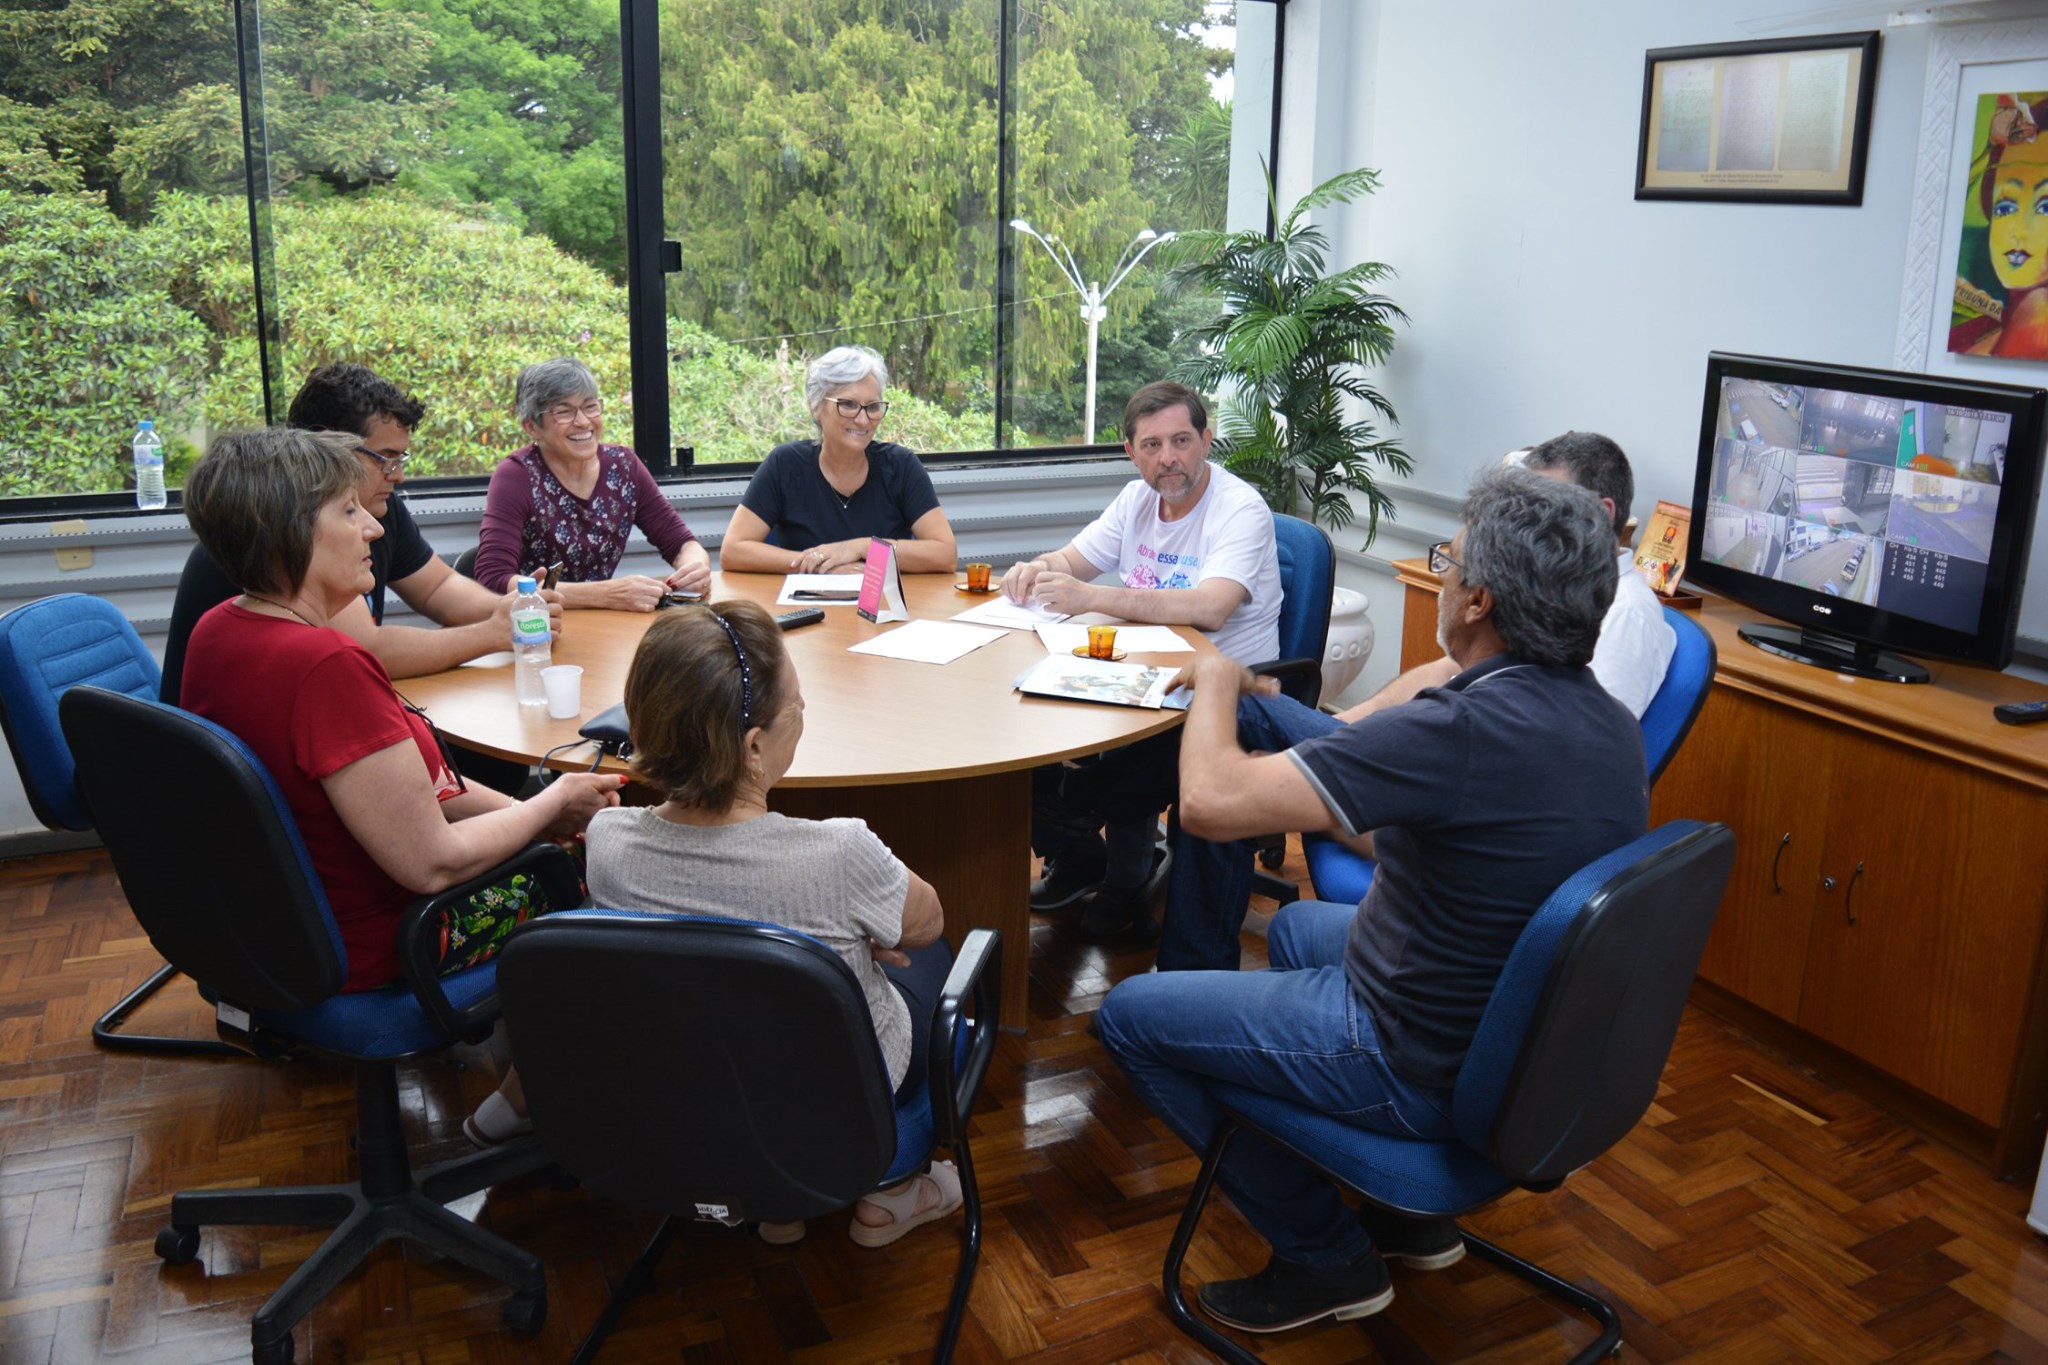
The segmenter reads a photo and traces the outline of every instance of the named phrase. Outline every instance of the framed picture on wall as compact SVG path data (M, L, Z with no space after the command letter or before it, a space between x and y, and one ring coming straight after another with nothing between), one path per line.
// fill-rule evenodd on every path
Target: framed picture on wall
M1868 31L1785 39L1658 49L1646 53L1635 194L1638 200L1716 200L1748 203L1861 204L1880 34Z
M2048 19L2008 24L1937 27L1930 41L1915 189L1896 353L1900 367L2036 383L2048 374L2048 329L2043 326L2048 298L2048 204L2038 192L2048 166Z

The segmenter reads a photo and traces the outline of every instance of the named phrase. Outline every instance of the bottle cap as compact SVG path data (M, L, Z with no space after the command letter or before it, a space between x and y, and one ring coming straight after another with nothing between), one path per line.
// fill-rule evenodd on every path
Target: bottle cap
M516 578L516 588L521 593L536 593L538 589L536 580L532 576L521 575Z
M139 423L138 429L142 431L153 431L153 419L141 419Z

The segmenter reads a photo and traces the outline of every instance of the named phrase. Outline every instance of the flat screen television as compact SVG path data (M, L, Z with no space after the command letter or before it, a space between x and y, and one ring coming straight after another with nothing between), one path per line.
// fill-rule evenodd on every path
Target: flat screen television
M2012 657L2048 426L2048 393L2037 388L1715 352L1708 359L1686 572L1692 583L1791 624L1746 624L1739 634L1756 646L1821 667L1900 682L1926 681L1929 673L1894 650L2004 668Z

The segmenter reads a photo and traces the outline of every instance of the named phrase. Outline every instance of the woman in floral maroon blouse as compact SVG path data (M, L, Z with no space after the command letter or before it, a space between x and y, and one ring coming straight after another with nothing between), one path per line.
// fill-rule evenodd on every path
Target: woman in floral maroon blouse
M514 576L560 562L564 566L559 585L565 606L653 611L667 591L704 592L709 585L710 567L706 549L661 494L650 473L629 447L602 443L603 405L595 378L579 360L560 357L527 366L517 378L516 412L532 443L503 460L490 480L475 569L480 584L502 592ZM635 525L674 571L664 578L635 575L613 577Z

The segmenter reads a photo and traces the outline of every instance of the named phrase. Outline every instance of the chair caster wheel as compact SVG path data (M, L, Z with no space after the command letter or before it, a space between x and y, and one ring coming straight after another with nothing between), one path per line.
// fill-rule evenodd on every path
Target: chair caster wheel
M251 1365L291 1365L294 1358L294 1338L288 1334L280 1340L267 1346L253 1344L251 1354Z
M516 1292L505 1304L503 1311L503 1323L509 1330L526 1335L537 1334L544 1325L547 1315L546 1292L542 1290Z
M1278 848L1260 848L1257 853L1257 859L1260 865L1270 871L1276 871L1286 862L1286 850L1283 846Z
M168 1264L187 1264L196 1257L200 1243L200 1231L198 1227L172 1224L160 1229L156 1237L154 1245L155 1255Z

